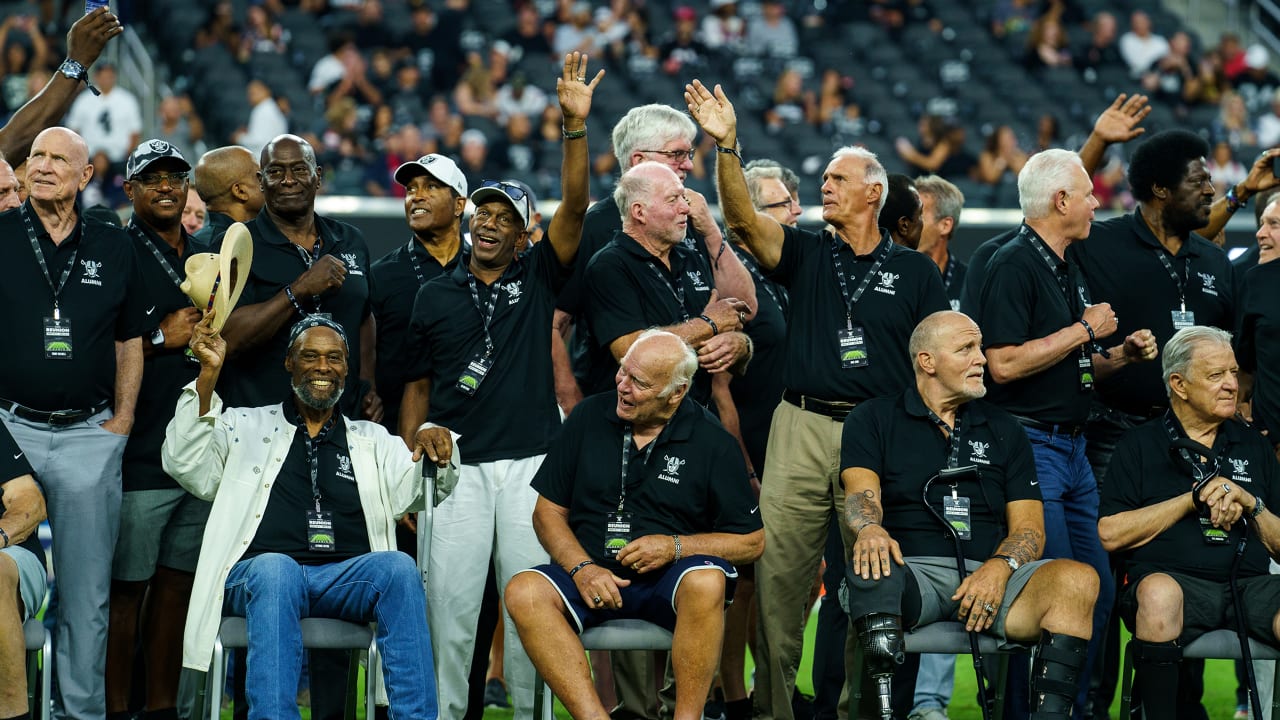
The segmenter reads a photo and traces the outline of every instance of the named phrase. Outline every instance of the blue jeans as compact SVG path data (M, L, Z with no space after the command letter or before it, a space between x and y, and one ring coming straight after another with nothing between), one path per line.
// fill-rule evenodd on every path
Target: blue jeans
M1098 533L1099 492L1092 470L1087 459L1085 438L1024 428L1033 448L1039 485L1043 496L1046 545L1043 558L1067 558L1088 564L1098 573L1099 591L1093 614L1093 635L1089 645L1085 672L1081 672L1081 689L1076 701L1073 717L1081 718L1086 706L1090 672L1096 660L1115 598L1114 582L1107 553L1102 548Z
M955 664L956 656L944 654L922 654L920 660L913 702L913 712L930 708L946 709L950 702L954 688Z
M377 641L382 659L391 718L398 720L438 717L431 641L426 620L425 597L416 563L405 554L393 551L368 553L342 562L320 565L301 565L283 554L264 554L233 565L225 584L224 613L246 618L249 642L246 677L246 692L251 720L300 718L295 696L302 664L301 617L326 617L358 622L377 622Z

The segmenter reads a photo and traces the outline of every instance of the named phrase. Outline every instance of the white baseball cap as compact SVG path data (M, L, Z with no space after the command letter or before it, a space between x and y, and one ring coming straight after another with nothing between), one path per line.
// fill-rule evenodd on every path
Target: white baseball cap
M423 173L428 174L451 188L461 196L467 196L467 182L465 176L453 160L443 155L432 153L415 160L400 165L393 174L394 180L399 184L406 187L413 177Z

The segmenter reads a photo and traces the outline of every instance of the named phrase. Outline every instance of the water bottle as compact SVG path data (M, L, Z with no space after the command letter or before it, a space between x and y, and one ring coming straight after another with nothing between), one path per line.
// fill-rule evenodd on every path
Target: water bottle
M85 15L91 13L101 7L109 7L109 0L85 0Z

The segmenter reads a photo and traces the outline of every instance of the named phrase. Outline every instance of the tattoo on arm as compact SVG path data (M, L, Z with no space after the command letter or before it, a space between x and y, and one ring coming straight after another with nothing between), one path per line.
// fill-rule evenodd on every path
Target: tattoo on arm
M847 526L857 535L868 525L880 525L883 514L875 497L875 492L869 489L859 494L853 494L846 497L844 517Z
M996 554L1007 555L1014 558L1020 564L1025 564L1037 560L1041 556L1044 538L1042 533L1029 529L1025 529L1014 532L1002 542Z

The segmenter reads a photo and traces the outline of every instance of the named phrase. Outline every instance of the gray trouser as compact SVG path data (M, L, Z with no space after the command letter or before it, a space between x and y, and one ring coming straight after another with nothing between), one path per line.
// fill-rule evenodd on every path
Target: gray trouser
M57 625L54 635L54 670L55 674L54 713L55 719L98 720L105 718L105 653L112 560L118 534L121 497L121 460L127 438L102 429L100 425L113 415L107 409L82 422L59 427L24 420L3 409L0 415L32 467L44 493L53 535L52 555L57 588Z

